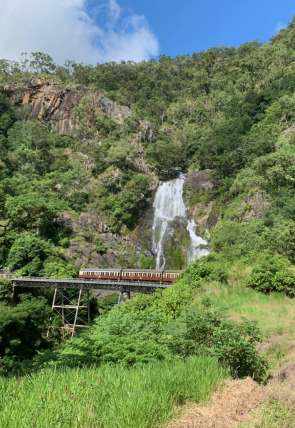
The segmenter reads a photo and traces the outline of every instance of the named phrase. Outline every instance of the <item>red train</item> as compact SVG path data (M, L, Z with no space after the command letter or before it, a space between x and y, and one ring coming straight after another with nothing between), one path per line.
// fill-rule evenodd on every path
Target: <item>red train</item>
M159 270L137 269L110 269L106 268L102 269L88 268L84 268L79 271L79 278L96 279L123 280L141 281L164 282L171 282L175 281L179 278L181 271L179 270Z

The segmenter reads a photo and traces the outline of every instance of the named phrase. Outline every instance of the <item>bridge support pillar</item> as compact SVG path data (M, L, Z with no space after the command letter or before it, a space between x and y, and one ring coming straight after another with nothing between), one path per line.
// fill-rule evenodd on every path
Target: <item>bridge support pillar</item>
M66 294L66 290L58 288L55 288L52 306L52 310L61 316L62 324L63 338L65 338L65 333L68 332L73 336L75 334L76 328L86 327L90 322L90 311L89 290L87 290L87 305L82 303L82 296L83 290L81 287L78 291L75 296Z
M124 290L120 290L118 302L119 306L122 302L122 301L129 300L131 298L130 291Z

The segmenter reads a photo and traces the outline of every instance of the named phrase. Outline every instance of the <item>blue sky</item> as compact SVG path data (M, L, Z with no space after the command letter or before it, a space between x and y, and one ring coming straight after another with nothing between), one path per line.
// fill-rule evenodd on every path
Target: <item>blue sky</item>
M87 64L94 64L109 61L132 60L137 62L164 54L173 56L196 52L221 44L228 46L238 46L244 42L253 40L266 41L281 28L285 27L295 13L295 0L181 0L99 0L0 0L0 58L19 60L22 52L34 52L38 51L49 53L58 64L62 64L67 58Z
M127 13L134 11L139 14L143 14L148 22L152 30L158 39L160 47L159 52L173 56L200 51L219 44L238 46L247 41L252 41L257 39L262 42L268 41L270 37L289 22L295 12L295 0L285 0L176 0L149 0L145 1L131 0L121 0L120 4Z

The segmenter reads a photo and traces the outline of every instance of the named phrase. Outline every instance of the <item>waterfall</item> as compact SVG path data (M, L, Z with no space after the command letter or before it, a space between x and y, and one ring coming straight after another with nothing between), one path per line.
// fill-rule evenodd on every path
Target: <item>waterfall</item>
M195 260L195 259L208 254L209 252L208 250L203 248L203 249L198 248L200 244L206 245L207 243L208 242L201 237L196 234L196 229L197 225L193 219L192 220L188 220L187 229L189 233L191 239L191 243L187 251L187 261L190 262Z
M185 174L179 173L178 179L163 183L157 190L153 206L154 210L153 231L153 250L156 254L156 269L164 269L166 261L163 248L163 241L166 234L173 234L172 222L177 217L182 217L186 222L188 231L191 241L190 245L187 251L187 261L189 262L203 255L208 254L208 250L197 248L201 244L207 244L206 241L196 234L196 224L194 220L188 220L186 217L186 208L183 199L183 189Z

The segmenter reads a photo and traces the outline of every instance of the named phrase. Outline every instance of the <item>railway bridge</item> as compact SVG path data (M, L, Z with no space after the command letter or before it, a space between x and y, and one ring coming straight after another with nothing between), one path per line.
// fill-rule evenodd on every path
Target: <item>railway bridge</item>
M89 290L113 290L119 292L118 304L120 304L122 297L129 300L131 292L136 293L142 293L146 294L151 293L157 289L164 289L173 286L169 283L159 282L148 282L130 280L130 281L98 279L70 278L72 279L58 278L30 277L19 278L9 277L16 293L22 288L28 288L26 287L45 289L54 289L52 309L61 316L63 325L63 334L67 329L73 336L77 327L84 327L90 323L90 315ZM76 291L69 296L66 292L67 289ZM86 293L86 298L82 295ZM48 333L51 331L49 326Z

